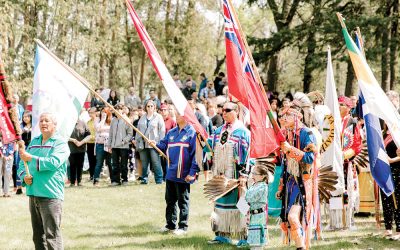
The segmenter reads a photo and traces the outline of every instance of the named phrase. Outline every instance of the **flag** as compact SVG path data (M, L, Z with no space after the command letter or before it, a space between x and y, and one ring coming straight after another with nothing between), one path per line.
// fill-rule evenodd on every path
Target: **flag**
M149 57L155 69L167 92L175 106L179 114L184 117L185 120L193 126L198 133L206 140L208 136L206 130L201 126L196 117L193 110L189 105L187 101L173 79L166 66L163 62L159 54L147 32L143 24L139 18L133 6L129 0L126 0L126 4L130 15L136 30Z
M342 17L338 14L339 19L342 25L342 30L346 44L359 84L363 115L366 129L368 150L371 173L373 177L384 193L388 196L393 193L394 189L388 157L385 151L382 138L381 129L378 118L383 119L387 125L390 131L394 141L399 148L400 144L400 132L399 128L400 116L392 103L387 97L378 83L366 61L363 54L351 38L343 21Z
M394 185L392 179L391 171L389 163L387 154L385 150L382 136L380 123L378 118L369 112L368 107L364 98L362 91L360 92L360 98L363 109L364 124L366 131L369 161L371 174L378 185L387 196L391 195L394 191Z
M334 193L334 197L343 193L345 189L343 167L343 159L340 134L341 136L342 123L339 109L338 98L334 78L330 48L328 48L327 77L326 75L325 105L328 106L334 119L334 137L333 141L322 155L321 160L321 165L332 165L333 169L338 175L338 182L335 187L336 187L336 191Z
M57 131L65 140L69 139L77 121L84 103L88 94L88 89L73 75L51 55L38 45L36 49L32 105L32 137L40 135L39 122L40 114L47 112L53 113L57 119Z
M16 132L9 116L8 107L9 109L6 99L4 95L3 89L4 83L5 85L6 77L4 67L2 60L0 60L0 114L0 131L2 135L2 142L3 144L7 144L17 139Z
M374 76L372 71L368 65L364 56L350 36L340 14L338 15L342 25L342 31L355 73L358 80L359 87L366 101L366 108L370 114L372 114L385 121L397 147L400 147L400 115L394 106L385 94Z
M223 9L225 24L226 63L228 80L229 93L241 102L245 106L249 109L250 113L251 144L250 149L250 157L257 158L267 156L272 152L278 148L280 142L285 141L272 115L271 108L269 103L255 76L255 72L250 63L244 42L239 30L240 25L234 13L234 9L228 0L223 0Z

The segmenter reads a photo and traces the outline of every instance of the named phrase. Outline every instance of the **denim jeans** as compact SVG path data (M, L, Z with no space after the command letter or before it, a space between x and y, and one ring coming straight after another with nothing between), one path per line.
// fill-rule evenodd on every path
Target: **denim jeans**
M160 161L160 157L158 153L155 149L151 148L145 148L139 152L141 161L142 161L142 169L143 167L142 174L142 178L146 181L148 181L148 172L149 164L151 164L152 168L154 171L155 182L158 184L162 183L163 179L163 173Z
M95 147L96 153L96 165L94 175L94 181L96 182L100 181L99 180L103 165L105 159L106 161L106 165L107 165L109 170L111 182L112 180L113 182L112 177L111 156L110 153L104 151L104 144L96 144L96 149Z
M113 182L119 183L124 182L128 182L128 159L129 149L127 148L113 148L112 151L112 169L113 179L112 177Z

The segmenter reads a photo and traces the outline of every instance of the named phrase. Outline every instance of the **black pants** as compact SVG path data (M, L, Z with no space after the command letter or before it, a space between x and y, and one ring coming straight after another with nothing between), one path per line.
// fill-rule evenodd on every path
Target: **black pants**
M70 166L70 180L71 184L75 184L75 180L79 184L81 181L85 153L84 152L82 153L74 153L70 154L69 158Z
M179 208L179 221L178 225L179 229L187 230L188 226L189 211L189 207L190 183L180 183L166 180L166 191L165 195L166 205L166 221L167 223L166 228L173 230L176 229L177 215L177 204Z
M393 194L388 197L381 191L381 196L382 202L383 212L385 227L386 230L392 230L392 223L394 219L396 227L396 232L400 232L400 177L400 169L398 169L394 170L392 167L392 174L394 186L395 191L394 192L397 204L397 209L395 209L393 197Z
M44 198L40 197L30 196L29 201L29 206L31 217L31 221L33 232L33 240L35 247L35 249L40 250L48 249L50 250L54 249L59 250L63 249L63 242L61 232L61 226L62 204L62 200L56 199L52 199Z
M87 153L89 164L89 169L90 179L93 180L95 168L96 166L96 157L94 152L95 148L95 144L93 143L87 143Z
M123 182L127 182L128 180L128 168L127 163L128 165L128 159L129 149L127 148L112 148L112 166L113 176L112 180L115 182L119 183Z

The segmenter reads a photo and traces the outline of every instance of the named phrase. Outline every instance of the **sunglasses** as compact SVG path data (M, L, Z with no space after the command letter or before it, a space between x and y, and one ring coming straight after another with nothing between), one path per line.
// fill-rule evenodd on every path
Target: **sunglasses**
M228 113L234 110L235 109L224 108L226 109L222 109L222 112L224 112Z

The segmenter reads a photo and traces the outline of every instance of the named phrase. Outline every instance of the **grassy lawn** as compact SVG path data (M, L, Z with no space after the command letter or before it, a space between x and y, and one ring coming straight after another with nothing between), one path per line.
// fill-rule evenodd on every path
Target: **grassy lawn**
M208 246L206 241L213 237L210 227L210 222L209 218L212 208L202 194L202 182L192 185L191 196L189 233L185 236L166 235L158 232L164 225L165 202L164 197L165 186L152 183L146 186L135 183L121 187L109 187L104 181L101 187L94 188L91 183L84 182L82 187L66 188L62 227L65 249L236 249L235 246ZM0 198L0 249L33 249L33 243L31 239L32 232L28 207L28 199L25 195L21 196L14 195L10 198ZM374 219L370 218L357 218L358 231L323 232L324 241L313 242L313 249L400 249L400 243L386 240L378 236L381 232L375 228ZM281 245L280 230L275 220L271 219L269 224L269 245L264 249L288 249Z

